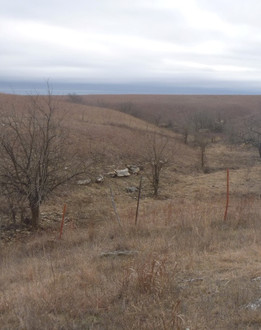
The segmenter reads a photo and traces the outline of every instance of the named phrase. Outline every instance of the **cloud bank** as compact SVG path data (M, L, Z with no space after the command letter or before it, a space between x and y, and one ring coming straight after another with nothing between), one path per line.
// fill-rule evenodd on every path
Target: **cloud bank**
M205 82L239 82L259 87L261 79L261 21L259 15L261 11L261 2L257 0L230 0L185 0L181 1L171 0L134 0L130 2L119 0L79 1L75 2L65 0L17 1L0 1L1 8L0 17L0 75L2 80L43 80L48 78L57 81L96 83L133 83L156 82L171 84L178 81Z

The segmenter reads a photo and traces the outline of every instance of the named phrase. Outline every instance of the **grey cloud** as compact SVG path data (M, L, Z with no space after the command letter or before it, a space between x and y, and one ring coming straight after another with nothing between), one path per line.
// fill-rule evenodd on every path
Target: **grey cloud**
M120 0L78 1L54 0L38 1L1 1L0 26L2 30L0 36L0 75L5 78L30 76L34 78L51 77L91 81L128 81L155 80L168 81L183 77L202 77L214 80L233 76L237 79L253 79L255 71L261 79L261 65L259 61L261 46L259 35L261 25L258 15L261 8L259 1L251 0L226 1L222 0L183 0L182 4L176 0L134 0L130 2ZM184 7L186 3L196 9L190 13L190 7Z

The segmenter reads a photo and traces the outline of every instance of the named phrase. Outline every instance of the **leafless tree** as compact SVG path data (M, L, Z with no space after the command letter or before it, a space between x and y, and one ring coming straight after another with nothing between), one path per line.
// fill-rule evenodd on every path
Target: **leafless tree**
M202 130L198 132L195 134L194 141L195 145L200 148L200 162L202 170L204 171L206 166L206 150L207 146L211 143L211 134L206 130L204 131Z
M249 144L257 148L260 157L261 159L261 121L260 117L252 116L249 119L244 122L244 126L242 130L240 132L240 136L243 142L247 144Z
M261 116L258 114L254 114L239 120L229 121L226 127L226 132L225 130L226 137L228 142L232 144L241 144L250 145L256 148L258 152L260 159L261 157Z
M70 102L78 104L84 104L84 100L83 100L82 96L75 93L69 93L68 96L69 103Z
M180 109L180 115L176 123L176 131L182 135L184 144L188 144L189 136L193 136L195 141L199 132L203 130L204 131L208 130L211 134L220 133L224 130L225 124L224 116L222 116L219 112L214 114L210 112L202 111L193 111L184 109Z
M50 91L48 91L48 95L44 97L37 96L32 97L26 111L15 108L4 115L1 120L0 145L0 186L4 189L9 192L9 196L20 196L20 199L24 198L31 212L31 225L35 228L39 227L40 213L40 204L58 187L82 172L81 168L72 166L76 159L76 155L69 155L68 150L68 141L63 127L57 111L56 105Z
M191 135L193 132L193 119L191 113L187 111L184 109L182 109L180 118L179 119L177 123L178 132L182 134L184 144L188 144L188 139L190 134Z
M3 184L2 183L0 187L1 189L1 199L0 212L6 215L10 216L14 225L17 223L17 218L20 214L20 219L22 223L25 223L26 215L25 201L24 197L18 194L12 188L11 190L9 186Z
M148 136L146 146L146 160L149 166L150 170L149 176L152 186L153 190L153 194L156 198L158 195L158 190L159 192L161 174L163 169L167 165L169 161L168 156L169 156L169 152L167 147L170 139L166 136L160 135L156 133L150 133Z
M214 131L215 129L215 120L214 115L205 111L198 111L194 113L191 115L191 119L193 124L193 128L195 132L199 132L198 131L203 129L207 129L210 131Z

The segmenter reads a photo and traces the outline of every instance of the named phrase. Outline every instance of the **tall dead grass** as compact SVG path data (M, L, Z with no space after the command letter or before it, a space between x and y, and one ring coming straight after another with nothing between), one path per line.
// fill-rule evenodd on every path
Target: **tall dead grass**
M0 256L0 323L2 329L132 329L257 329L261 327L259 311L243 307L261 297L260 283L252 280L260 275L260 250L261 238L259 201L252 199L241 199L231 206L227 222L223 221L224 201L208 202L176 200L144 202L140 211L140 220L138 226L134 226L133 213L124 211L122 215L123 229L112 218L103 223L93 224L84 229L71 229L67 227L62 240L57 240L58 234L37 234L25 243L17 243L2 247ZM111 251L131 251L133 249L139 253L128 256L100 257L102 252Z

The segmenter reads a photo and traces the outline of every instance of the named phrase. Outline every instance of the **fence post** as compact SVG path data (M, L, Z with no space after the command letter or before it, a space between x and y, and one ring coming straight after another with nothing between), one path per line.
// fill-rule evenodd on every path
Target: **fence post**
M226 221L227 217L229 202L229 169L227 169L227 186L226 201L226 205L224 217L224 221Z
M138 215L140 200L141 195L142 183L142 175L140 179L139 190L137 204L136 212L135 221L135 226L137 225L138 219Z

